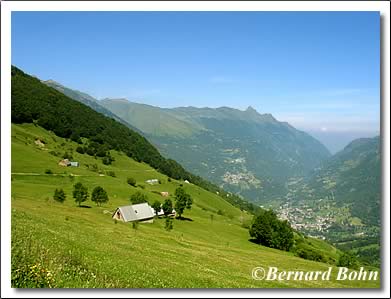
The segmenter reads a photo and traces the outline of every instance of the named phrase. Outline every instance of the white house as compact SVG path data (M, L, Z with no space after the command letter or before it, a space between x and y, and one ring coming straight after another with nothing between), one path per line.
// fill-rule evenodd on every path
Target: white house
M145 182L151 185L154 185L159 183L159 180L157 179L150 179Z

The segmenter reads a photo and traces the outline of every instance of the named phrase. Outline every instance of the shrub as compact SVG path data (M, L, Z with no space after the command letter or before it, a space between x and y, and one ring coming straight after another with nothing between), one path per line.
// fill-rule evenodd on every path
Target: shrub
M343 253L339 258L337 264L337 266L342 267L346 267L354 269L358 267L358 263L356 258L353 254L346 252L348 253Z
M320 262L327 262L325 257L319 252L314 249L308 247L304 245L300 245L298 246L297 246L295 255L305 259Z
M46 169L45 172L45 174L53 174L52 170L50 169Z
M112 177L116 177L116 175L114 171L107 171L106 174Z
M54 200L62 203L64 202L66 198L66 194L65 193L63 190L64 189L55 189L54 195L53 198Z
M128 177L127 179L127 183L132 186L136 187L136 179L135 179L132 177Z
M81 154L84 154L85 152L84 148L82 146L78 146L76 149L76 153L77 152Z

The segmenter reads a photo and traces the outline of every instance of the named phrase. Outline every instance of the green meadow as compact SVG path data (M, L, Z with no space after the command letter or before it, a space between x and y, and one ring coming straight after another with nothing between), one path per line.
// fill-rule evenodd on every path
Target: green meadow
M115 160L111 165L104 165L100 159L75 152L78 144L61 138L35 125L16 125L12 124L12 180L11 184L12 228L12 287L100 288L380 288L380 281L335 281L337 269L334 265L331 281L277 281L254 280L250 274L254 267L278 267L279 271L325 271L332 265L298 258L291 253L260 246L249 241L248 226L253 216L241 211L218 196L189 183L169 179L146 164L136 162L120 152L110 151ZM172 200L176 188L181 184L194 200L192 210L185 210L184 216L187 220L173 220L173 230L165 231L165 219L156 219L154 223L134 225L115 221L111 217L116 207L130 204L129 197L138 190L147 195L149 203L165 200L158 192L168 191ZM79 208L72 197L73 184L81 182L88 187L89 194L95 186L102 186L109 194L109 201L99 208L90 199ZM323 241L306 238L307 242L332 259L337 259L340 253L334 247ZM57 165L66 151L73 156L72 160L80 163L80 167L64 167ZM63 188L67 197L63 204L52 200L55 188ZM136 188L127 184L127 177L134 177L137 182ZM150 185L144 182L149 179L159 179L162 184ZM38 139L44 142L44 146L34 143Z

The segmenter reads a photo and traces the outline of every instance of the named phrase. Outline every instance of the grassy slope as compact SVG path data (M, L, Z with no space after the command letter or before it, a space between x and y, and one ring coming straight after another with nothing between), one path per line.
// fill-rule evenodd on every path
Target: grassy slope
M113 221L110 214L104 214L105 210L113 211L117 206L128 204L129 195L138 190L147 193L151 202L163 199L150 191L168 191L172 194L180 182L174 181L168 183L167 178L145 164L137 163L121 154L112 152L116 160L111 166L104 166L100 160L73 152L74 160L81 162L80 168L64 168L57 165L59 158L50 154L52 150L61 152L76 147L75 143L66 141L40 128L31 125L12 125L12 218L13 260L19 257L27 265L36 265L53 275L55 287L120 287L137 288L188 287L192 288L249 287L262 288L285 287L379 287L379 282L309 281L256 281L251 278L251 269L258 266L264 267L275 266L282 270L326 270L329 265L300 259L288 253L256 245L248 241L248 230L241 227L241 217L248 221L249 217L217 196L190 184L184 186L194 199L193 209L183 214L194 221L174 221L174 229L170 232L164 231L164 220L159 220L152 224L141 224L137 230L132 229L132 225ZM92 208L78 208L72 198L72 186L77 180L87 185L90 191L99 184L108 191L110 201L102 207L97 207L90 201L85 202ZM140 183L152 177L162 180L162 185L146 186L145 190L129 186L126 182L127 176L134 176ZM96 163L103 170L110 170L116 172L116 177L102 176L87 169L84 165ZM68 199L62 204L55 202L51 199L55 188L64 188ZM45 148L41 149L33 143L37 136L46 142ZM333 254L333 248L322 242L323 249ZM55 175L44 175L45 169L51 169ZM216 214L218 210L224 211L224 216ZM36 173L41 175L32 175L26 173Z

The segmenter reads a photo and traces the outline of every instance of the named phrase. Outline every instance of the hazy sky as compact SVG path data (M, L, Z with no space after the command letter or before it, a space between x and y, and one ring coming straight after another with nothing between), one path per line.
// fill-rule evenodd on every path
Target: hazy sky
M243 109L251 105L260 113L272 113L278 120L287 121L296 127L309 132L326 144L333 152L341 148L354 138L379 134L380 102L380 17L378 12L12 12L12 63L25 71L42 79L52 79L66 86L86 92L99 99L107 97L124 97L130 100L163 107L189 106L212 107L226 106Z

